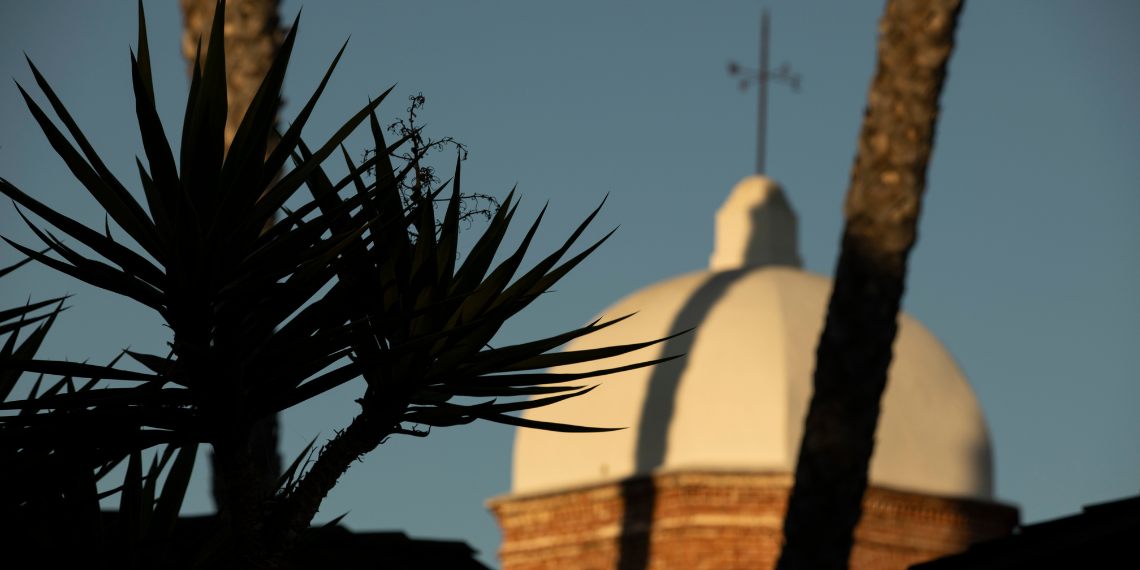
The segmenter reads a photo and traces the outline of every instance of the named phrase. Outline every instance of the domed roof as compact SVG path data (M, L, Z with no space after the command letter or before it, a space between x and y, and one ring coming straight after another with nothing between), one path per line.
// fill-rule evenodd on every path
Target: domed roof
M599 387L584 396L526 412L525 417L538 420L628 429L600 434L566 434L519 428L515 441L512 493L529 493L577 487L662 470L713 470L793 472L812 390L815 353L831 290L830 279L801 270L795 247L795 217L777 185L764 177L751 177L739 183L717 217L717 243L710 270L690 273L641 289L602 312L607 319L637 312L633 318L570 343L568 351L657 339L696 326L696 331L640 351L605 361L607 368L683 353L689 356L657 366L606 376ZM990 444L984 419L971 387L952 357L933 334L910 315L902 314L882 406L869 482L883 487L932 495L992 500L992 474ZM596 365L561 367L553 372L587 371Z

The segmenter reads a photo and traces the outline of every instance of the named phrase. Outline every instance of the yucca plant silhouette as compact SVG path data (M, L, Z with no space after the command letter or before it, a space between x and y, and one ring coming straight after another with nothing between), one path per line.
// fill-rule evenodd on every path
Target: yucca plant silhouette
M140 1L138 55L131 58L136 108L147 164L137 161L145 207L110 173L38 70L28 61L35 79L75 146L20 86L29 109L67 167L143 253L115 241L108 222L102 233L63 216L1 178L0 190L18 204L98 255L90 259L24 218L58 258L7 241L27 256L86 283L123 295L157 311L174 333L167 357L125 351L151 373L61 361L7 360L0 365L9 370L134 383L60 393L3 404L3 409L44 412L0 416L8 448L38 451L38 461L16 462L4 476L19 503L20 484L63 470L100 470L129 457L124 501L152 495L141 482L141 450L164 444L163 464L173 450L207 443L214 449L225 485L232 538L228 564L237 567L274 566L308 527L326 495L350 464L394 434L426 435L413 426L451 426L481 419L537 429L584 432L608 429L528 421L508 414L584 394L590 387L559 385L664 361L571 375L535 372L551 366L595 361L642 348L665 339L588 351L549 353L563 343L620 321L599 322L553 337L491 350L488 343L505 321L536 299L610 236L559 264L597 212L592 213L560 248L515 278L539 222L534 223L516 250L492 269L494 258L518 207L511 192L462 263L457 265L461 192L458 162L446 201L441 189L400 193L419 169L419 155L397 170L390 157L412 134L388 146L374 112L388 92L370 102L314 152L301 142L301 132L340 57L339 52L318 87L269 156L266 146L281 101L280 90L299 25L296 21L223 157L223 133L227 110L222 29L224 5L219 1L204 65L195 64L177 161L155 110L144 18ZM310 468L284 481L273 496L264 496L248 449L252 423L361 376L368 382L356 418L321 448ZM375 156L357 166L341 142L367 118L375 141ZM340 145L351 174L334 184L320 166ZM303 185L313 196L266 231L267 223ZM457 396L492 398L474 405L451 402ZM538 394L546 397L505 403L494 398ZM274 177L290 157L295 167L275 182ZM447 201L442 218L436 219L434 203ZM366 185L363 174L375 171L374 182Z

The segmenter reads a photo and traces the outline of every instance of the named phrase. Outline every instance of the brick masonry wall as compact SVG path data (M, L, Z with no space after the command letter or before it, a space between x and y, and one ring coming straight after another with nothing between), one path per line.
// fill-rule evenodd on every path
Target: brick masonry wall
M502 529L504 538L500 553L503 570L750 570L774 568L782 540L782 524L793 479L785 473L688 472L667 473L553 493L499 498L488 502ZM851 560L852 570L902 569L916 563L964 550L969 544L1009 534L1018 521L1018 510L1007 505L927 496L872 487L865 493L863 518L856 529L856 541Z

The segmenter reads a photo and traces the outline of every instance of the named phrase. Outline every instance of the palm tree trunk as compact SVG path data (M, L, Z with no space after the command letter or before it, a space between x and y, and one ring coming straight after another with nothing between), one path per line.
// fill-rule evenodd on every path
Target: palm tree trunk
M227 151L246 111L271 65L284 39L284 34L280 26L278 11L279 0L227 0L225 13L225 39L228 115L225 133ZM182 8L184 27L182 38L182 50L189 67L193 65L200 37L201 41L201 62L205 61L211 25L217 0L179 0ZM267 152L272 152L272 144Z
M226 74L228 109L225 131L225 145L226 153L247 110L271 65L285 36L280 27L278 11L279 0L227 0L226 5L224 46L226 58ZM253 426L250 441L250 450L263 493L271 489L281 471L281 460L278 450L278 419L276 415L262 419ZM182 49L189 68L193 66L200 42L201 50L200 61L204 63L217 0L179 0L182 8L184 27L182 38ZM216 456L212 456L212 494L216 505L219 509L225 502L226 491L221 467ZM271 137L267 149L267 155L273 151L277 140Z
M938 102L944 81L962 0L888 0L879 28L877 68L871 85L845 209L846 225L825 327L818 347L813 393L796 468L796 479L784 525L786 540L777 569L846 569L853 542L853 531L859 519L883 391L897 328L897 315L904 290L907 258L913 245L939 109Z

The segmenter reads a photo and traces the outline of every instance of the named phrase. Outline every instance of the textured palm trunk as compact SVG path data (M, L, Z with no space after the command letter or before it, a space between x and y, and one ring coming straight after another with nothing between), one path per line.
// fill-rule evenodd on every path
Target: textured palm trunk
M226 76L228 103L228 114L225 132L227 150L251 102L270 67L284 39L284 34L280 26L278 11L279 0L226 0L225 33ZM200 37L202 50L201 61L205 61L211 25L217 0L180 0L183 16L182 52L189 66L193 65ZM273 140L267 152L272 152Z
M868 478L876 425L897 329L897 317L904 288L908 254L913 246L939 109L938 102L944 81L962 0L889 0L879 25L878 56L845 207L846 224L827 318L817 351L813 398L810 405L796 470L796 479L784 525L786 541L777 567L784 570L846 568Z
M228 110L225 131L225 146L226 152L247 110L271 65L284 38L279 22L278 10L279 0L228 0L226 4L224 45L225 49ZM270 490L281 472L281 461L278 451L278 421L275 414L254 424L249 441L249 457L260 483L257 492L263 494ZM183 54L191 70L201 41L200 61L204 63L217 0L180 0L183 16L184 28L181 42ZM217 507L227 503L226 477L222 474L228 470L216 454L212 458L212 493ZM267 155L273 151L276 141L270 138Z

